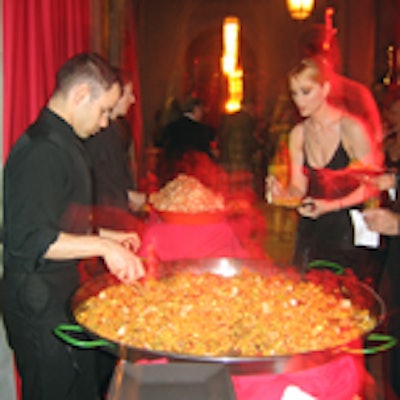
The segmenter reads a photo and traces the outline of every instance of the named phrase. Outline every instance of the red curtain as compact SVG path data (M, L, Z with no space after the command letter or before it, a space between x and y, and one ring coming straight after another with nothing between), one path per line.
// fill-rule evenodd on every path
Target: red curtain
M126 6L123 36L123 50L122 59L123 69L131 71L133 78L133 90L136 98L134 106L132 107L131 118L132 132L135 145L137 163L139 168L138 175L141 176L142 172L140 169L143 159L143 125L142 112L141 95L138 63L139 65L136 38L136 30L135 11L133 8L132 2L127 2Z
M5 160L12 146L29 124L35 120L40 110L45 104L54 87L55 75L57 70L65 60L75 54L89 49L89 20L90 0L3 0L4 76L3 115L3 160Z

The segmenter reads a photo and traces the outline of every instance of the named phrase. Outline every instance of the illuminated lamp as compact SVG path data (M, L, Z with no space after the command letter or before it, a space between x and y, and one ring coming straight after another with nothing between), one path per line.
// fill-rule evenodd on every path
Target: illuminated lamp
M313 9L314 5L314 0L288 0L286 1L288 10L292 18L298 20L303 20L309 17Z
M223 47L222 66L222 70L225 74L229 74L234 72L236 68L237 64L238 54L238 42L240 27L240 23L238 18L233 16L229 16L224 19L223 24Z
M229 98L225 105L225 110L229 113L233 113L237 112L241 109L243 94L243 69L237 69L232 73L231 73L228 80L228 84Z
M229 16L223 19L222 36L223 36L222 45L221 69L227 80L228 98L225 104L225 111L229 113L233 113L240 110L243 97L243 70L238 66L239 54L239 44L240 22L238 18L234 16Z

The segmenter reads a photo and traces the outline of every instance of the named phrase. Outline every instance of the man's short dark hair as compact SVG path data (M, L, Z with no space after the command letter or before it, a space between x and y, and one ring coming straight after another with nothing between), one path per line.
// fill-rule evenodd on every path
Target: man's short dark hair
M197 97L190 96L186 98L183 103L182 110L184 113L193 112L195 107L201 107L203 106L203 102Z
M129 83L133 83L133 76L131 72L131 71L115 66L111 67L117 76L118 82L121 88L122 91L123 89L123 87Z
M71 88L74 85L83 82L87 82L90 86L92 91L92 95L96 95L99 88L106 90L109 90L113 84L118 83L118 77L115 71L103 57L95 53L81 53L74 56L65 62L58 71L56 75L56 83L55 92L64 92Z

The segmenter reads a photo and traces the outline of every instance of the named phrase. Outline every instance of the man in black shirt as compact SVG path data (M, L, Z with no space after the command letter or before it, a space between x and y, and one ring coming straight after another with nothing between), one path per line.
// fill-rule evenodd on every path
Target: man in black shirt
M400 270L399 266L400 258L400 175L392 173L385 173L372 179L379 189L384 192L389 190L392 195L395 194L394 200L383 207L366 209L363 213L366 222L369 229L378 232L384 236L386 240L387 252L384 262L384 273L379 291L384 301L387 308L387 314L385 324L386 333L397 339L400 338ZM400 396L400 347L397 345L383 353L383 360L384 371L388 379L389 384L384 387L387 392L385 398L398 398L395 396Z
M84 143L87 152L90 158L92 169L94 185L94 201L96 205L96 217L111 227L116 225L126 227L135 226L135 221L129 222L132 218L129 212L139 210L145 204L146 194L137 191L137 184L134 178L135 166L134 144L129 124L126 118L130 107L136 101L133 92L132 79L128 73L117 71L120 78L122 94L111 113L109 126L103 129Z
M99 382L96 372L97 352L77 350L54 337L53 330L58 324L70 322L68 300L79 285L78 260L90 257L102 257L110 272L128 284L144 274L140 259L129 248L137 249L140 240L135 232L125 233L98 229L97 235L92 224L91 204L92 190L88 161L82 141L108 125L109 115L120 95L120 89L114 72L100 56L90 53L75 56L67 61L57 73L55 89L47 105L36 120L19 139L8 157L4 173L4 258L3 307L6 330L22 381L22 400L94 400L99 398Z

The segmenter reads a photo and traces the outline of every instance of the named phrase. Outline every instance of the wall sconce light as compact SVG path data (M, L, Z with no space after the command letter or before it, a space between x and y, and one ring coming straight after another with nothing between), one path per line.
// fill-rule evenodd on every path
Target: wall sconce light
M223 43L221 62L221 69L227 80L228 98L225 104L225 111L229 113L233 113L240 110L243 97L243 71L238 64L239 64L239 45L240 23L238 18L233 16L229 16L224 19L222 29Z
M299 20L303 20L309 17L313 9L314 5L314 0L286 0L287 6L289 13L293 19Z
M237 65L239 50L239 42L240 22L238 18L233 16L227 16L223 21L223 42L222 69L225 74L233 73L236 69Z

